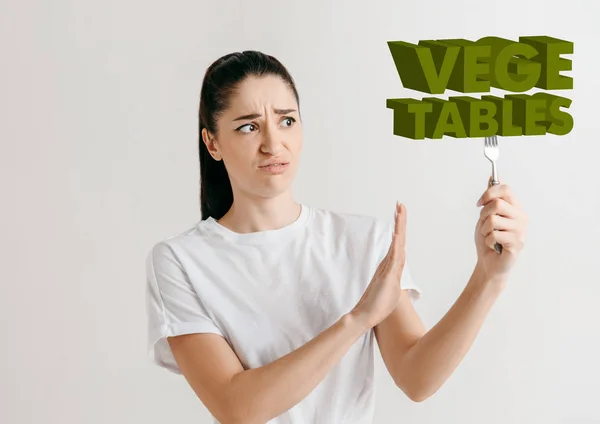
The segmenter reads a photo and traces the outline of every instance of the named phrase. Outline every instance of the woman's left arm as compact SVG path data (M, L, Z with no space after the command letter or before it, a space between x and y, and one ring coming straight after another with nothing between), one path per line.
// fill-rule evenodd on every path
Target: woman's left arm
M413 401L420 402L434 394L445 382L460 363L470 348L491 308L505 287L509 273L523 247L529 219L507 185L496 185L488 188L481 199L482 208L475 232L475 238L478 260L474 270L464 290L454 304L437 324L426 332L407 295L401 295L397 306L389 316L374 328L375 334L384 362L394 381ZM503 246L502 253L497 253L494 248L496 241Z

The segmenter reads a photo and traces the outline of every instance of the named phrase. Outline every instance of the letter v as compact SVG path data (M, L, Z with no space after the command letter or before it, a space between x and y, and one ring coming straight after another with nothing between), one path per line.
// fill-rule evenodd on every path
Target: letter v
M447 44L433 40L423 40L417 45L401 41L389 41L388 45L401 80L404 87L432 94L440 94L444 93L458 57L461 47Z

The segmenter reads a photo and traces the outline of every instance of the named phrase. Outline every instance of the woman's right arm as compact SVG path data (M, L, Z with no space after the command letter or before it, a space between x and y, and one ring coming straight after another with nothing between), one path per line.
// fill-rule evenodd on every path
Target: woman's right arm
M216 334L200 333L177 336L168 338L172 352L184 376L198 397L217 420L223 424L245 424L264 423L290 409L310 394L352 346L371 326L364 315L353 311L342 316L338 321L301 347L262 367L244 370L239 360L225 339Z
M180 369L197 395L214 417L222 424L262 424L292 408L310 393L363 334L386 318L395 308L401 293L400 280L405 261L405 241L406 211L402 205L397 204L394 233L388 252L380 263L370 283L355 307L336 322L306 344L284 356L262 367L244 370L239 360L224 338L217 334L200 333L168 337L171 349Z

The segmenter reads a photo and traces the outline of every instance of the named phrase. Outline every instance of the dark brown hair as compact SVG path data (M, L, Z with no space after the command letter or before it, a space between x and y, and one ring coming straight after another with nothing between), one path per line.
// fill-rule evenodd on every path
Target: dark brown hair
M206 128L213 136L218 136L217 120L224 110L229 107L231 97L237 88L247 77L273 75L281 77L289 86L293 92L299 107L299 96L293 78L281 62L272 56L256 51L247 51L231 53L221 57L211 64L206 71L201 88L199 111L199 148L200 182L200 202L202 221L211 216L215 219L220 219L230 208L233 202L233 193L229 177L223 161L217 161L213 159L202 139L202 129Z

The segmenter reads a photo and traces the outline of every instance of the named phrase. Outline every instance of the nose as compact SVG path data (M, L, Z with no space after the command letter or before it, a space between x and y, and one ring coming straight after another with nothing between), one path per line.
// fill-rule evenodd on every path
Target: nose
M265 129L262 134L263 134L261 149L262 153L267 153L276 157L284 148L282 137L282 135L278 133L277 129L273 128L271 125L267 125Z

